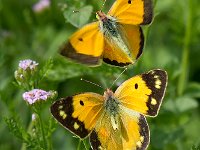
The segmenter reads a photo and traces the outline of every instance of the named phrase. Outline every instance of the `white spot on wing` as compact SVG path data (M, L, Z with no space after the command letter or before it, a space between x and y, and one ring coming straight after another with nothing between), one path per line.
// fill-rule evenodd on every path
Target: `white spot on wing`
M64 111L61 110L59 113L59 114L64 120L67 116L67 115Z
M156 105L157 104L157 100L153 98L151 98L151 103L152 105Z
M74 125L74 129L76 130L80 127L79 126L75 121Z

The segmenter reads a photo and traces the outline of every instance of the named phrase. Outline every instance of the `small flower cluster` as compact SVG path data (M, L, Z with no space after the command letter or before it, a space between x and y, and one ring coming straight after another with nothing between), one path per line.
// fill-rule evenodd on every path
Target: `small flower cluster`
M29 81L29 80L33 79L33 76L34 78L37 71L38 62L37 64L37 62L29 59L26 60L23 60L19 62L19 64L18 68L15 72L15 77L18 83L18 84L23 86L25 82L25 81Z
M50 2L50 0L41 0L33 6L34 13L35 12L41 12L46 9L49 8Z
M38 73L39 73L37 68L39 63L38 63L35 61L28 59L27 60L23 60L19 62L19 64L18 68L15 72L15 77L18 84L19 85L25 89L30 89L34 88L38 80ZM45 100L56 98L54 97L58 94L54 91L50 91L48 92L41 89L33 89L33 90L26 92L22 96L25 101L27 101L27 103L31 105L39 101L47 101Z
M19 62L19 68L23 69L24 70L29 70L27 69L34 70L35 69L38 64L38 63L35 62L37 61L33 61L29 59L25 60L23 60Z
M52 101L57 97L57 92L55 91L47 91L38 88L42 83L44 78L46 77L47 73L46 73L51 65L51 61L47 61L45 65L41 68L37 62L29 59L25 59L27 60L22 60L20 61L17 69L15 72L15 78L16 80L15 85L25 91L22 95L22 97L26 103L29 107L32 113L32 119L30 122L27 132L24 132L23 131L23 136L20 136L20 139L25 143L22 148L26 149L25 146L30 147L34 149L51 149L49 145L51 145L49 138L51 136L53 129L51 126L53 122L52 121L54 120L48 120L48 128L42 124L46 121L42 119L43 112L46 108L47 104ZM20 131L17 131L21 133L21 127L21 126L16 129L16 125L14 123L13 128L14 128L13 132L15 135L16 131L20 129ZM9 123L9 127L12 126ZM24 131L26 130L22 128L23 130Z
M31 105L38 101L43 101L47 100L47 99L52 97L54 94L54 92L50 91L51 92L47 92L43 90L39 89L33 89L33 90L26 92L23 94L23 99L29 103Z

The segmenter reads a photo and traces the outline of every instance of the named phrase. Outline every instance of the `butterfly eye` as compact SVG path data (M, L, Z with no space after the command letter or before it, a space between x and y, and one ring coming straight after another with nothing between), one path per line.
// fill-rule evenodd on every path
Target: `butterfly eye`
M131 0L128 0L128 4L131 4Z
M135 86L135 89L138 89L138 84L136 82Z
M80 101L80 105L84 106L84 103L81 99Z

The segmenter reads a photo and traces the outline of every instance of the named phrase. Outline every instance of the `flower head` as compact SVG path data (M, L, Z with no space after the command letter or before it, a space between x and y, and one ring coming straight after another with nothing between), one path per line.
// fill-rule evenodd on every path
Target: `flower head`
M54 94L53 92L49 92L39 89L34 89L28 92L25 92L23 95L23 99L26 101L31 105L38 101L45 101L49 98L52 97L53 93Z
M50 4L50 0L41 0L33 6L33 10L36 12L40 12L49 7Z
M24 70L30 69L31 70L35 69L38 64L38 63L35 62L37 61L33 61L29 59L25 60L23 60L19 62L19 68L23 69Z
M26 60L21 60L19 63L18 68L14 73L15 78L17 82L20 86L24 86L25 88L25 84L26 86L28 82L29 84L31 80L34 81L35 81L37 75L38 67L38 63L35 61L28 59Z

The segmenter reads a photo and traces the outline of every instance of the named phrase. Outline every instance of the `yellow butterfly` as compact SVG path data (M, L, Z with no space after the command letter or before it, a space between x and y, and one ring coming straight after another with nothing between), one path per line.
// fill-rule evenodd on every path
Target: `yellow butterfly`
M68 57L82 63L90 65L96 65L100 64L100 58L102 57L104 62L112 65L119 66L125 66L134 63L139 57L142 53L143 48L144 44L144 38L142 30L140 25L150 24L152 20L152 15L153 11L152 6L152 0L116 0L106 16L101 10L96 13L97 14L98 22L94 22L85 26L76 32L70 37L68 42L61 48L61 55Z
M167 73L162 70L156 69L140 75L138 75L129 79L120 85L114 93L109 89L105 91L103 96L95 93L89 92L80 94L73 96L67 97L57 101L51 106L51 112L57 121L67 129L79 137L83 139L89 136L92 149L96 150L100 149L113 150L142 150L146 149L149 143L150 138L148 125L144 116L149 116L153 117L157 115L164 95L167 84Z

